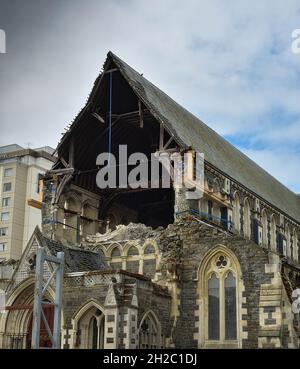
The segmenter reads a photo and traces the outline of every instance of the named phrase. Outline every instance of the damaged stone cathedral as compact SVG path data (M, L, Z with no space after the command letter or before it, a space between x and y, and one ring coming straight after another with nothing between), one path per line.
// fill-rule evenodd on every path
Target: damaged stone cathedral
M6 310L0 316L0 348L31 348L35 263L37 247L43 247L48 255L55 255L59 250L65 253L61 338L61 348L132 348L300 348L300 313L293 312L294 292L300 285L299 241L300 237L300 198L265 171L115 55L109 51L102 71L96 80L87 102L61 139L56 150L58 160L44 178L42 212L42 229L36 228L6 287ZM97 166L96 159L99 154L109 150L117 156L119 145L127 145L129 154L141 151L149 158L155 152L178 153L195 152L204 153L204 195L198 200L190 200L185 195L185 190L172 187L127 188L123 187L100 189L96 184ZM40 341L42 346L49 347L49 336L42 325ZM51 303L54 297L54 280L47 290L47 300ZM51 327L53 312L50 304L45 313ZM45 265L45 276L52 274L51 265Z

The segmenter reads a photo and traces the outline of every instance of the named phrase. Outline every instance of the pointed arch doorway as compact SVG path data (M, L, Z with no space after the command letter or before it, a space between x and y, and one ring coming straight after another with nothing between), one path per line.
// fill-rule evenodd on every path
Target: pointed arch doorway
M43 319L41 319L40 336L40 347L45 348L51 348L52 346L52 342L50 338ZM50 306L46 308L48 309L44 309L44 314L50 329L52 333L53 332L54 312L54 306ZM33 315L31 312L31 316L29 320L26 339L26 348L29 349L31 348L32 337L33 319Z
M30 278L19 285L15 290L7 301L8 313L4 315L0 322L0 331L5 332L2 339L2 348L11 349L20 349L31 348L32 326L32 321L33 311L32 309L34 301L34 279ZM52 347L52 344L42 320L41 321L41 347ZM54 307L50 305L46 305L50 307L44 308L44 312L50 329L53 330L54 312ZM46 293L45 297L47 302L53 302L53 292L50 288Z

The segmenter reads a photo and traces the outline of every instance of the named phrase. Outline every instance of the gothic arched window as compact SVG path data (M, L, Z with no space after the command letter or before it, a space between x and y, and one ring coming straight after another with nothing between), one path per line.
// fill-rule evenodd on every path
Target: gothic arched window
M263 246L268 247L269 242L268 237L268 221L267 214L265 210L263 210L262 215L262 240Z
M251 236L251 214L250 205L247 199L244 204L244 215L243 219L244 223L244 235L246 238L250 238Z
M89 348L95 349L104 348L104 316L100 310L96 310L90 321L89 328Z
M145 247L144 252L145 256L147 254L154 254L155 252L155 247L153 245L149 244Z
M111 256L110 264L113 269L122 269L122 259L121 252L119 246L118 247L117 245L112 248L110 256Z
M201 321L205 322L201 326L203 331L199 330L199 339L204 346L211 347L217 347L229 345L229 347L237 347L239 344L239 326L241 318L239 318L239 306L240 294L239 290L240 270L238 263L235 257L224 251L216 251L201 267L199 278L201 288L200 293L203 302L200 309Z
M119 248L117 247L119 246L115 246L112 251L111 253L111 257L113 258L117 258L121 257L121 253Z
M158 349L163 348L163 342L161 334L161 328L160 324L158 320L153 314L154 313L150 312L145 315L140 324L139 333L139 348L142 349Z
M153 244L147 244L144 246L143 265L143 274L153 279L156 271L156 250Z
M102 311L92 304L88 304L92 306L78 319L76 340L75 347L83 349L104 349L104 342L105 320L105 316Z
M293 259L297 261L298 261L298 238L296 229L294 229L293 236Z
M225 291L224 297L225 303L224 301L225 307L225 340L233 340L237 339L237 320L236 297L236 279L230 270L224 280L224 293Z
M234 200L233 203L233 217L234 227L237 232L240 232L241 219L240 214L240 202L238 194L235 194Z
M130 246L128 249L127 253L126 264L126 270L127 270L134 273L139 273L140 265L140 256L139 249L135 246Z
M218 279L215 273L213 273L208 281L208 339L215 340L220 340L220 284Z
M128 250L127 255L130 256L139 255L139 251L138 250L135 246L131 246Z
M271 239L270 244L271 242L271 249L275 251L277 248L277 241L276 226L276 222L274 214L271 219L271 230L270 235L271 233Z
M291 238L290 229L288 225L286 227L286 250L283 251L285 251L284 254L289 257L292 257L292 251Z

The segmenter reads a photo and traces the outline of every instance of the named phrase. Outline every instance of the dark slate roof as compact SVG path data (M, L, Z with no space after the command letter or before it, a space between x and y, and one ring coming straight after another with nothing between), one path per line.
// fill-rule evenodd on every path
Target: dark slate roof
M57 252L63 251L65 259L65 272L78 272L89 271L104 270L109 269L106 263L103 259L102 255L91 251L73 248L66 246L62 245L59 241L52 240L42 235L42 242L45 248L49 251L51 255L56 256Z
M254 162L192 114L185 109L114 54L109 52L108 57L112 58L119 70L132 88L144 104L159 121L164 124L167 129L174 137L177 142L185 147L190 147L205 155L205 160L253 192L291 217L300 222L300 202L299 197Z
M108 65L111 59L114 63L138 97L151 112L156 119L161 122L178 143L184 148L192 148L199 152L204 154L206 161L245 187L295 220L300 222L300 198L231 144L223 138L199 119L173 100L166 94L114 54L109 52L104 66ZM100 75L96 80L92 91L89 97L86 105L80 112L71 125L69 129L63 136L56 150L60 147L73 128L79 121L85 109L88 109L89 104L94 97L97 89L99 88Z

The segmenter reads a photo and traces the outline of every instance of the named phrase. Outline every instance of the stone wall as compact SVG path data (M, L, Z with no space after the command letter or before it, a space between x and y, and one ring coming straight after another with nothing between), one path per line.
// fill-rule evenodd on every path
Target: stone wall
M102 276L102 282L97 284L100 279L94 274L86 277L90 279L90 286L83 285L82 281L79 283L76 275L68 277L68 281L65 283L63 301L64 323L64 329L67 334L64 334L64 347L75 347L77 329L74 323L74 319L79 311L91 302L98 304L103 310L106 318L105 331L106 336L105 348L137 348L139 343L138 338L139 326L145 314L150 311L156 316L160 323L162 336L166 338L169 334L170 297L167 291L155 285L147 278L135 277L129 273L127 275L116 273L111 275L109 274ZM92 283L91 279L94 275L95 283ZM161 346L165 346L164 341Z
M199 309L198 270L206 254L218 245L222 245L229 249L237 258L240 265L244 290L242 294L242 319L240 323L243 331L241 344L243 348L257 348L260 329L260 297L262 285L270 284L275 272L271 270L266 270L265 266L269 264L269 256L267 251L253 242L200 223L196 220L182 220L172 225L160 236L159 245L163 255L162 260L164 265L168 265L168 260L175 261L177 272L180 295L179 315L173 337L175 346L179 348L199 348L199 339L198 334L199 328L199 317L197 313ZM167 272L163 271L165 277Z

